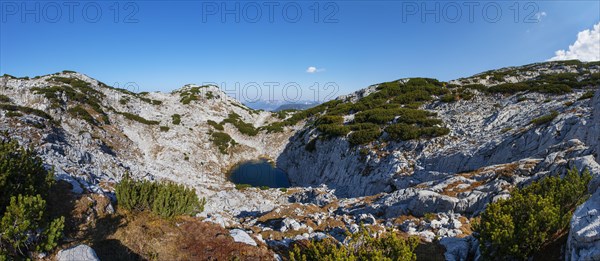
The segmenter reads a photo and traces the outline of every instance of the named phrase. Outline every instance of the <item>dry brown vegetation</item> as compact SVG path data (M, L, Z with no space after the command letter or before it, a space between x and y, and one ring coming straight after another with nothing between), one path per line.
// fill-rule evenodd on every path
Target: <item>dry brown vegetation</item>
M333 217L328 217L318 224L308 216L312 214L323 213L327 213L329 208L337 208L337 203L332 203L328 205L321 207L314 205L304 205L295 203L286 206L282 206L258 218L257 221L262 223L275 222L282 220L287 217L294 219L309 226L315 231L328 231L336 227L345 227L344 222L338 220ZM301 229L296 231L290 230L285 232L275 231L263 231L259 233L264 237L262 238L279 240L285 237L292 237L308 232L308 229Z
M58 249L61 249L80 244L86 244L93 248L101 260L259 260L272 259L274 253L263 244L255 247L241 243L234 242L228 231L215 224L204 222L192 217L177 217L170 220L166 220L147 212L134 213L121 210L111 214L106 210L110 202L109 198L96 194L89 194L75 195L70 192L70 185L65 182L59 182L50 195L49 204L52 213L66 216L65 231L65 238ZM51 260L56 253L49 255L47 259Z

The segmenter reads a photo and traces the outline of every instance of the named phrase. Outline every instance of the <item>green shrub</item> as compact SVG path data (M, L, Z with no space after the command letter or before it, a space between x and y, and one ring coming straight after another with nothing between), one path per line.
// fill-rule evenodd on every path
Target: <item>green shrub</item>
M172 117L172 123L175 125L179 125L181 122L181 115L177 114L173 114Z
M160 126L160 131L163 132L167 132L171 129L167 126Z
M323 116L318 119L317 118L316 124L320 125L321 124L336 124L340 125L343 124L344 120L342 116L334 115L326 115L324 116Z
M376 129L372 129L360 130L352 132L349 137L348 140L350 144L355 145L366 144L371 142L377 140L378 137L381 136L382 131L378 128Z
M419 109L423 102L433 100L433 96L447 95L450 91L445 87L446 83L434 79L424 78L413 78L404 83L398 81L381 83L377 87L378 91L360 99L354 103L341 100L333 100L303 111L298 112L281 122L277 122L261 128L270 132L282 132L284 126L292 126L303 120L315 119L314 124L321 135L328 137L344 136L353 131L357 132L351 142L365 142L372 141L374 136L379 136L380 131L395 120L397 123L414 124L416 128L432 127L442 124L441 120L435 118L435 114ZM344 115L354 114L354 122L344 126ZM439 132L439 129L429 129L423 131L429 133L433 131Z
M583 94L583 95L578 98L578 100L580 100L589 99L594 97L595 93L594 91L587 91L587 92Z
M272 133L283 132L284 128L284 126L287 124L283 122L275 122L268 125L264 126L259 129L264 130L268 131L266 132L268 133Z
M0 109L14 112L19 111L26 114L32 114L49 120L53 120L51 116L45 112L43 111L27 107L9 104L0 104Z
M180 102L185 105L187 105L191 103L191 101L198 100L197 96L193 95L189 95L191 96L185 96L181 98Z
M365 122L367 123L354 123L347 126L353 131L364 130L379 129L379 125L377 124L371 123Z
M199 200L194 189L188 188L182 185L167 181L154 182L145 180L143 181L135 181L127 175L115 186L118 206L131 211L149 211L164 218L170 218L175 216L188 215L194 215L204 210L205 199Z
M213 93L211 92L213 91L208 91L206 94L206 98L209 99L213 99L215 97Z
M288 191L287 188L280 188L279 190L284 193L286 193Z
M120 99L119 102L121 105L125 105L130 101L130 97L124 97Z
M54 181L52 172L45 169L41 158L29 149L25 149L19 146L17 142L9 139L3 139L0 144L0 258L17 260L30 258L30 251L47 252L53 249L62 235L62 231L64 224L64 217L59 217L52 219L47 213L46 198Z
M108 116L102 108L100 100L106 97L104 94L90 87L89 88L89 83L76 79L60 77L55 77L51 79L57 81L56 78L61 79L57 82L64 82L72 85L70 86L66 85L41 88L32 88L35 93L43 95L52 102L52 107L58 108L66 104L62 97L65 96L67 100L80 103L83 105L89 105L93 110L102 115L103 120L105 124L110 124Z
M31 251L45 252L53 249L58 245L58 240L62 237L62 233L64 226L64 217L59 217L49 222L45 216L46 206L46 202L39 194L35 196L24 196L20 194L17 196L12 196L4 214L0 221L0 241L3 252L13 252L13 254Z
M133 114L126 112L115 112L118 114L122 115L127 119L139 122L140 123L148 125L156 125L160 124L160 121L156 121L148 120L138 115Z
M0 192L0 215L4 212L5 207L9 204L11 197L19 195L32 196L39 194L43 196L47 195L51 187L54 182L53 177L53 173L48 171L44 168L42 159L37 156L31 149L25 149L18 145L17 141L11 140L2 140L0 143Z
M83 120L87 122L91 125L97 126L98 124L94 117L90 115L88 111L80 105L76 106L68 109L68 113L72 116Z
M7 111L5 114L6 117L19 117L23 116L23 114L19 112L13 111Z
M564 84L543 84L545 85L540 85L532 87L531 91L536 91L541 93L558 94L563 94L572 92L572 88L568 85Z
M0 94L0 102L3 103L10 103L11 101L11 100L8 96Z
M284 119L288 117L291 114L297 111L298 110L292 109L288 109L286 110L282 110L275 113L276 117L283 120Z
M551 113L540 117L532 120L531 123L532 124L539 125L543 125L550 122L556 118L559 114L558 112L554 111L551 112Z
M393 120L397 115L398 109L389 109L377 108L374 109L363 111L356 114L353 121L360 123L367 122L378 124L385 124Z
M317 129L323 134L330 137L334 137L343 136L347 135L350 131L349 127L343 125L331 124L324 124L318 126Z
M211 120L209 120L208 119L207 124L211 126L215 129L221 131L225 130L224 129L223 125Z
M441 97L440 100L442 102L448 103L457 101L456 97L455 95L450 93L451 94L447 94Z
M485 85L479 84L466 84L468 85L463 85L462 88L468 89L472 89L477 90L484 93L488 91L488 89Z
M241 118L241 116L235 113L230 113L227 119L224 119L220 124L229 123L233 125L243 134L250 136L255 136L258 134L259 130L257 129L251 124L244 122Z
M467 100L472 100L474 98L475 94L468 89L464 88L460 88L458 92L460 99Z
M474 224L475 235L480 243L480 248L485 259L515 259L526 260L541 249L543 245L551 240L554 235L568 227L569 221L576 206L585 201L587 197L587 188L592 176L586 171L581 175L575 170L570 170L564 178L556 177L549 177L533 183L530 186L512 191L510 199L501 199L496 202L489 204L481 215L480 221Z
M223 154L227 154L230 147L235 145L236 143L231 137L231 136L226 133L222 132L212 132L211 135L211 141L218 147L219 151Z
M180 93L180 98L181 96L180 102L186 105L193 101L199 100L199 95L201 91L201 89L208 87L209 86L201 86L197 87L192 87ZM205 95L210 99L215 96L213 96L212 92L209 92Z
M427 101L433 100L432 99L431 94L428 92L424 90L415 90L396 96L391 100L395 103L404 104L408 104L416 102Z
M403 141L415 139L419 138L420 135L419 128L415 127L415 126L402 123L398 124L393 124L385 128L385 132L388 133L389 137L393 140L403 140Z
M418 258L414 252L419 243L419 239L414 237L404 239L400 237L393 232L388 232L379 237L372 237L369 230L364 228L351 236L347 246L338 243L332 239L328 238L321 241L310 241L302 246L296 243L289 253L290 260L294 261L299 260L320 260L331 261L370 260L380 260L384 261L391 260L415 261Z
M421 129L420 127L419 133L420 137L432 138L446 135L450 133L450 131L448 128L440 127L422 127Z

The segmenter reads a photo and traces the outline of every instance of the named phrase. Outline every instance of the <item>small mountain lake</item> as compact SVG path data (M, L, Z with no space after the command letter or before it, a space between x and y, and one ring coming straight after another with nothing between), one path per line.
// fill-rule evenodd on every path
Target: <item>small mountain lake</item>
M229 180L236 184L248 184L257 187L266 186L272 188L284 188L291 187L286 173L282 170L275 167L272 163L265 159L260 159L258 160L247 161L239 164L234 167L229 174Z

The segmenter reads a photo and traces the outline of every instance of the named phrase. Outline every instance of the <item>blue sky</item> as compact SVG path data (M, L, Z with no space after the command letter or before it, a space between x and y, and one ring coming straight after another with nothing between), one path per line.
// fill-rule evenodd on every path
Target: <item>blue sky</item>
M577 33L591 28L600 21L600 3L596 1L543 1L531 3L511 1L481 2L469 9L468 2L429 1L425 2L363 1L325 2L305 1L299 2L169 1L121 2L76 2L71 16L69 7L62 2L27 1L0 1L0 74L6 73L17 76L32 76L52 73L66 69L79 71L113 86L134 82L140 91L170 91L189 83L215 82L232 90L236 84L249 90L249 97L236 97L248 100L270 98L265 82L277 82L272 97L282 99L283 86L290 85L286 97L293 101L298 86L302 91L302 99L324 99L351 92L375 83L406 77L422 76L448 80L500 67L544 61L554 56L557 50L566 49L577 40ZM333 95L324 87L333 82L338 88ZM256 86L264 88L260 95L252 93ZM223 7L231 11L222 21ZM313 73L306 72L309 67L315 67ZM313 91L318 86L319 96ZM260 10L261 16L256 16L256 10ZM298 8L303 14L296 15ZM95 10L103 13L98 17Z

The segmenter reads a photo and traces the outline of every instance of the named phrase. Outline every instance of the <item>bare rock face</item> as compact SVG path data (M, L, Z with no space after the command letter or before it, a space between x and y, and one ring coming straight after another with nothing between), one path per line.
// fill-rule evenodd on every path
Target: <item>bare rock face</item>
M589 189L592 195L583 205L579 206L574 213L570 223L570 230L565 257L566 260L600 260L600 164L594 161L594 157L592 155L578 159L574 164L579 169L587 168L593 176ZM600 91L596 91L596 95L592 101L594 108L594 126L589 141L592 145L596 141L596 145L593 150L596 155L596 161L598 161L598 154L600 151L600 142L597 140L600 139Z
M59 251L57 255L57 261L100 261L95 252L91 247L81 244L83 245L78 245L70 248Z
M257 246L257 243L251 238L249 234L244 231L240 229L234 229L230 231L230 234L233 238L235 242L238 242L254 246Z
M591 196L591 198L582 205L577 208L573 215L570 225L570 231L567 245L566 260L596 260L600 259L600 190L599 190Z

